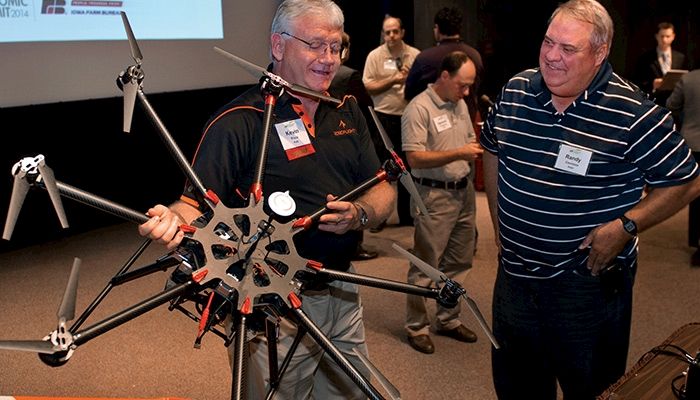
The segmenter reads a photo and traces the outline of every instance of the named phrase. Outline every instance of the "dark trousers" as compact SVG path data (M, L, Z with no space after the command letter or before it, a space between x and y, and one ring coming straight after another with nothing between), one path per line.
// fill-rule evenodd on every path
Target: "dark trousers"
M524 399L555 400L557 396L557 380L561 386L565 400L580 399L593 399L621 377L625 372L630 330L634 268L625 267L620 292L616 295L606 297L599 277L585 276L573 271L567 271L554 278L544 280L522 278L510 275L500 267L498 273L493 296L493 331L502 349L492 349L492 362L494 385L499 399Z
M401 150L402 145L401 130L401 116L381 113L377 111L377 116L388 135L397 154L403 161L406 168L410 171L406 158L405 152ZM397 206L397 212L400 225L413 225L413 219L410 210L410 196L408 192L401 183L398 183ZM381 146L376 146L379 157L382 162L390 157L389 152L385 150L383 143Z
M700 247L700 198L697 198L689 204L688 227L688 246L696 248ZM693 152L696 162L700 162L700 152Z

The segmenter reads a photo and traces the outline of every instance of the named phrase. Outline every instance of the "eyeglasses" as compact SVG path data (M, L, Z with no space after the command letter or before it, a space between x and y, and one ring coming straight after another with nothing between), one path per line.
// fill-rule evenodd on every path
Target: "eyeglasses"
M401 33L401 30L399 29L393 29L389 30L383 31L384 35L388 36L392 34L396 34L397 35Z
M285 32L281 32L280 34L289 36L303 43L308 46L309 50L319 55L319 56L324 54L327 48L330 50L331 55L339 55L343 49L341 43L338 42L328 43L318 40L307 41L289 33Z

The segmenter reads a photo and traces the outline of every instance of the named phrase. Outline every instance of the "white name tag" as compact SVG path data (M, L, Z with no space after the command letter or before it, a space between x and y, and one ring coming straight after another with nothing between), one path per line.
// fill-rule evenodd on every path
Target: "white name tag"
M564 144L563 143L560 147L558 156L554 166L557 169L573 173L578 175L585 176L587 172L593 152Z
M384 69L387 70L397 70L397 66L396 61L395 59L389 59L384 61Z
M286 153L289 160L291 160L311 154L315 153L308 134L301 119L296 119L276 124L275 123L275 128L278 134L281 143Z
M451 128L452 126L450 121L447 115L444 114L433 118L433 121L435 125L438 132L439 133Z

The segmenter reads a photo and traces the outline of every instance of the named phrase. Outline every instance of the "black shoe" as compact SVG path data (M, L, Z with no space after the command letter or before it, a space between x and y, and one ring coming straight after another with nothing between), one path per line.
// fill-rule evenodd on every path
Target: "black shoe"
M369 229L370 232L373 233L378 233L382 231L386 226L386 221L384 221L377 226Z
M357 261L361 261L373 259L378 257L378 253L373 251L370 251L366 249L361 246L358 246L357 250L353 256L352 260Z
M444 336L450 337L459 341L470 343L477 342L477 337L475 333L463 325L459 325L458 327L453 329L447 330L438 330L437 333Z
M700 249L698 249L692 254L691 259L691 266L694 267L700 267Z
M411 347L418 351L426 354L430 354L434 353L435 349L431 339L428 335L420 335L414 336L408 335L408 341Z

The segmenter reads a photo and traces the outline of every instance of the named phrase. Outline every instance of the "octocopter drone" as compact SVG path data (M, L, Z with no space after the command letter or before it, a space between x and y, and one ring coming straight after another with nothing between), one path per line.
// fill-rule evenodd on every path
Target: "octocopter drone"
M436 299L443 306L454 307L463 299L494 346L499 347L477 306L460 285L396 244L392 247L419 268L437 284L437 288L429 288L357 274L327 269L321 263L299 256L293 241L294 235L312 227L327 210L323 205L313 214L285 222L279 222L294 213L296 206L289 192L275 192L267 198L270 214L264 211L263 181L273 108L284 91L335 103L339 100L289 82L262 68L215 46L217 51L260 80L265 103L262 137L247 205L243 208L227 208L215 193L205 188L150 104L142 89L144 74L141 67L143 58L125 13L121 13L135 64L128 67L118 75L117 84L124 94L124 132L130 131L133 111L137 99L157 129L166 146L194 188L195 197L207 210L190 224L180 226L186 237L178 248L149 265L131 270L133 265L150 243L147 239L72 325L67 324L74 319L80 259L75 260L59 310L57 328L40 340L0 340L0 349L36 352L45 363L54 366L64 365L79 346L163 304L180 311L199 324L195 347L199 345L204 334L212 332L223 339L226 346L234 346L231 399L245 399L247 392L245 377L249 330L265 330L269 344L270 382L266 399L273 397L303 335L309 334L370 399L384 399L382 395L335 346L301 308L300 293L312 282L343 281ZM69 226L60 199L66 197L139 224L149 221L147 215L56 180L53 172L42 155L20 159L12 169L14 184L3 239L10 239L23 202L30 188L36 187L47 191L63 227ZM81 327L114 286L175 266L165 290L86 328ZM379 182L398 180L407 188L423 213L428 213L403 162L396 153L374 110L369 108L390 156L374 176L338 198L348 202ZM298 326L298 332L282 363L278 366L276 327L281 318L288 318ZM355 352L392 399L400 398L398 390L360 353ZM230 316L234 327L229 335L220 331L216 326ZM195 305L194 313L185 306L188 302Z

